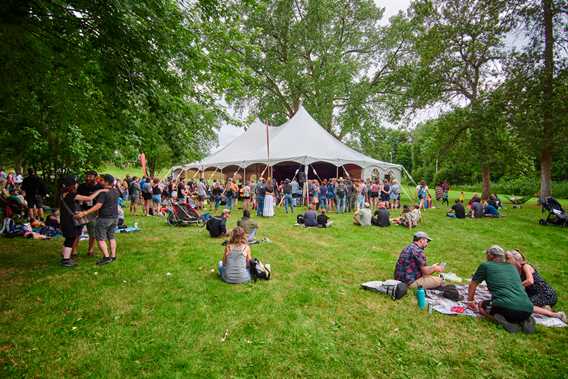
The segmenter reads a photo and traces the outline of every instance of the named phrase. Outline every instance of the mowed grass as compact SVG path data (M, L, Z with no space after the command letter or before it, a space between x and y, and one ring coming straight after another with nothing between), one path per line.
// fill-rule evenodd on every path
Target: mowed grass
M81 242L79 265L71 270L58 267L61 241L0 240L0 375L4 377L303 377L377 377L410 378L437 377L546 378L566 377L568 357L568 330L538 327L536 335L513 335L486 321L464 317L451 317L419 311L413 293L396 302L385 296L360 289L361 282L391 278L398 253L410 241L415 231L396 226L388 228L361 228L351 225L351 215L331 215L335 225L328 230L293 227L295 217L278 210L276 218L260 219L259 237L269 236L273 243L253 246L253 255L273 265L273 280L238 286L223 283L214 271L222 252L221 241L208 238L205 229L168 227L162 218L127 217L128 224L138 222L143 231L136 234L118 235L119 261L103 267L95 267L95 258L85 258L86 242ZM568 229L537 225L541 210L532 204L521 209L506 209L504 219L454 220L445 217L445 208L426 210L424 223L420 228L435 238L426 252L430 262L447 261L448 269L467 279L484 258L483 250L495 242L506 248L521 248L559 294L558 308L568 310L567 284ZM237 214L229 222L234 227Z

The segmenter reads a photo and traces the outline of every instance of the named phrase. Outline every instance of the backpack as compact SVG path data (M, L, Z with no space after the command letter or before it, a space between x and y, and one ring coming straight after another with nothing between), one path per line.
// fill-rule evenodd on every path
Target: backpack
M250 267L251 275L255 282L258 279L266 280L270 280L271 276L271 269L269 264L264 264L259 260L255 257L250 263Z

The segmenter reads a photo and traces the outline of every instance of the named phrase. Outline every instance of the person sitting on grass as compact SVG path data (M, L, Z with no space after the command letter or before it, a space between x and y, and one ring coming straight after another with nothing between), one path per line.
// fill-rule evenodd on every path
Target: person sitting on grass
M364 226L369 226L371 225L372 215L371 211L369 208L369 203L364 203L363 207L361 208L356 210L353 215L353 222L355 225Z
M304 226L307 227L317 227L318 225L318 220L317 222L318 216L316 210L316 204L312 203L310 205L310 209L305 212L303 216Z
M236 227L231 232L229 241L225 247L222 261L219 261L218 266L218 272L224 282L232 284L239 284L249 282L251 279L250 269L251 253L250 247L247 243L247 238L244 228L240 227Z
M330 227L333 223L333 221L329 221L329 218L326 213L326 209L321 209L320 213L317 217L317 222L319 227L326 228Z
M554 312L552 309L557 302L557 295L555 290L542 278L537 270L527 262L525 258L519 250L506 251L506 256L507 262L511 264L516 268L520 275L522 283L533 305L533 312L539 314L550 317L558 318L566 324L567 318L565 312Z
M237 221L237 226L241 227L244 229L247 236L247 242L250 243L255 240L256 233L258 229L258 223L250 218L250 211L246 208L243 212L243 216L241 220Z
M443 278L439 276L433 276L432 274L438 272L440 273L444 271L444 266L437 264L430 266L427 265L427 259L424 253L424 250L432 239L424 232L419 231L414 234L413 242L404 248L400 254L395 267L394 278L405 283L411 288L423 287L425 289L430 289L439 287L444 284Z
M386 227L390 226L390 217L388 209L386 209L386 204L389 204L382 201L378 203L378 209L375 211L371 221L372 224L376 226L382 227Z
M480 199L474 195L474 197L471 202L471 209L470 216L473 218L483 218L485 213L484 212L484 208L482 204Z
M405 204L404 206L403 204L402 210L400 216L391 220L392 223L403 226L406 226L406 222L407 224L410 217L409 213L411 212L411 211L409 206Z
M456 200L454 205L450 208L448 214L447 212L447 216L451 218L464 219L466 218L466 212L464 207L462 203L458 200Z
M485 251L487 261L481 264L477 269L472 278L468 288L468 307L502 326L510 333L515 333L522 330L526 333L533 333L535 329L535 320L531 317L533 310L533 306L521 282L520 276L516 268L507 262L504 250L499 245L493 245ZM474 300L477 286L485 280L492 298L478 304Z
M500 214L497 207L495 207L492 203L488 202L484 208L484 216L487 217L492 217L496 218L500 217Z
M226 223L230 215L230 209L224 209L222 215L217 217L210 217L206 224L206 228L209 232L211 238L224 237L228 235L226 227Z

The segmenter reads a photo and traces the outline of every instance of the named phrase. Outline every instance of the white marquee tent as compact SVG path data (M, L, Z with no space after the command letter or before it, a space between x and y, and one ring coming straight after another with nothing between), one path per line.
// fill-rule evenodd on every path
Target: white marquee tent
M284 124L277 127L267 126L257 119L249 127L245 133L235 139L225 147L200 161L172 168L172 175L179 176L182 172L191 171L196 171L200 172L218 170L226 175L243 172L244 176L258 174L258 170L270 166L274 172L278 172L279 168L290 167L297 170L302 165L307 175L309 166L317 176L316 166L318 171L323 171L325 166L334 167L332 176L348 176L366 178L373 177L383 177L386 173L400 179L403 166L373 159L349 147L338 140L321 127L301 105L298 112ZM269 142L267 147L267 128Z

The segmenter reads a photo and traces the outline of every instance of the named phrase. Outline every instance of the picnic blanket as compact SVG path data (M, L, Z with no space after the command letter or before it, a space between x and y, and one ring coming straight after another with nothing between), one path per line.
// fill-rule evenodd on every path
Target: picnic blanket
M456 287L463 300L464 301L453 301L442 296L443 291L435 289L429 290L426 291L426 299L428 303L433 309L440 313L448 315L463 315L473 317L480 317L482 316L478 313L468 309L466 304L468 287L467 285L456 285ZM567 325L559 319L532 313L536 323L548 327L566 327ZM479 302L491 299L491 295L484 282L477 287L475 302Z

